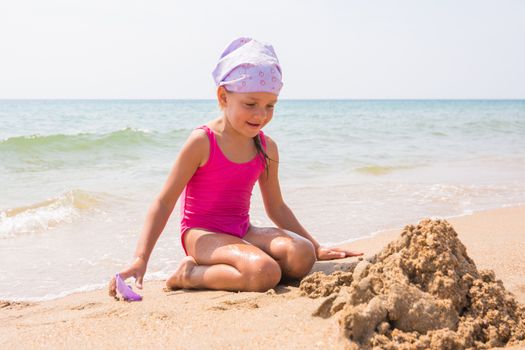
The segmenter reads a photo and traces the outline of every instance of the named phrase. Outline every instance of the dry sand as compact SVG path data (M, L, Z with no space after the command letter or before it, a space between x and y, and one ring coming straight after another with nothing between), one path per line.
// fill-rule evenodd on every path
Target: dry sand
M75 294L58 300L36 303L22 303L0 302L0 348L111 348L116 346L130 348L163 348L188 349L215 348L224 349L237 348L264 349L268 348L335 349L348 348L353 329L364 339L371 336L366 327L351 327L362 314L364 306L380 311L382 306L369 306L374 296L389 294L377 291L369 300L364 296L360 307L352 308L343 303L340 310L330 310L338 296L341 301L340 290L327 291L324 297L312 298L303 295L298 284L282 285L265 293L235 293L220 291L185 291L163 292L163 282L149 282L145 286L143 302L136 303L118 302L108 297L105 290ZM458 234L459 241L454 243L459 256L463 258L463 270L453 269L461 282L474 283L468 277L461 279L468 271L475 278L476 271L497 289L499 285L480 270L491 269L517 302L525 305L525 206L488 211L447 220ZM457 284L447 289L434 288L434 294L442 298L426 310L444 325L454 325L459 314L449 310L461 311L466 285ZM365 260L383 261L390 255L385 252L379 260L372 259L390 243L401 238L401 228L350 244L351 249L365 252ZM311 272L321 271L326 274L336 271L344 271L356 265L357 257L317 263ZM378 329L388 336L388 327L396 326L409 330L415 319L403 318L401 314L398 324L380 314ZM426 323L416 322L422 331L432 332L436 326L435 322ZM432 285L432 275L419 284L427 287ZM453 291L451 305L446 305L446 293ZM372 270L369 266L360 273L365 277ZM464 254L460 245L467 247ZM397 266L390 257L391 266ZM502 325L507 319L496 322ZM330 294L334 299L329 303ZM383 275L385 282L388 276Z

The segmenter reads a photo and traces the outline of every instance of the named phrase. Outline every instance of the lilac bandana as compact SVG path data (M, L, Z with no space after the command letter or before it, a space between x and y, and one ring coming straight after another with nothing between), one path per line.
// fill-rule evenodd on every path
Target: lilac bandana
M224 85L227 90L233 92L268 92L278 95L283 85L280 65L272 45L262 43L250 38L242 37L231 42L222 54L212 74L217 86Z

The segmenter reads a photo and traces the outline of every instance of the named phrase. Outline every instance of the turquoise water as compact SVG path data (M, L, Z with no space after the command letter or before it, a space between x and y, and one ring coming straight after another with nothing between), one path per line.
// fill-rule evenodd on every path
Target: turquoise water
M45 299L103 286L110 275L130 262L148 206L160 189L179 150L192 129L218 116L217 102L209 100L1 100L0 105L0 282L0 299ZM387 228L396 228L428 216L452 216L525 202L525 100L404 101L400 100L282 100L277 105L274 118L264 129L278 144L280 152L280 180L284 198L304 226L323 244L332 244L350 241ZM154 250L146 277L150 279L165 278L183 255L178 232L179 208L177 204L167 227ZM251 215L254 225L273 225L264 212L257 186L253 195Z

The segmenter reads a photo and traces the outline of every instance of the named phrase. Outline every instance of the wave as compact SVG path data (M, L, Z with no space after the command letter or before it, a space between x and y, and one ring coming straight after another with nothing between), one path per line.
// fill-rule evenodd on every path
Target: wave
M54 198L26 206L5 209L0 211L0 239L16 237L23 234L38 233L48 230L61 224L72 222L84 212L95 209L102 200L101 195L80 190L70 190Z
M123 129L107 133L51 134L53 135L31 135L11 137L0 141L0 151L8 151L18 153L55 151L65 152L92 151L98 149L113 149L121 147L127 147L135 145L154 145L186 135L190 131L185 129L176 129L163 134L158 132L131 128L128 127Z

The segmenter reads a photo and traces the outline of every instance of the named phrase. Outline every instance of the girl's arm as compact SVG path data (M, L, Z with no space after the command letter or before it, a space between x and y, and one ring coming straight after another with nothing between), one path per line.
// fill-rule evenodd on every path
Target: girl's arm
M259 184L266 212L269 218L280 228L294 232L310 240L314 246L317 258L321 260L325 260L353 256L362 255L362 253L354 252L336 248L331 249L322 247L315 239L300 223L292 211L283 200L278 179L278 165L279 157L277 145L270 137L266 136L267 144L267 154L272 160L269 161L268 174L266 171L262 173L259 179Z
M208 153L209 143L207 135L200 130L195 130L190 135L177 156L169 175L162 189L149 208L142 231L137 244L134 262L119 274L124 279L135 276L137 288L142 288L142 282L151 253L171 214L179 197L187 183L201 164ZM110 294L112 294L112 288L110 284Z
M141 236L138 242L135 255L143 259L147 262L158 238L166 225L167 221L173 210L179 197L187 183L201 164L208 148L208 139L205 133L200 130L192 132L180 151L173 165L170 173L163 187L151 206L148 212L142 232Z

